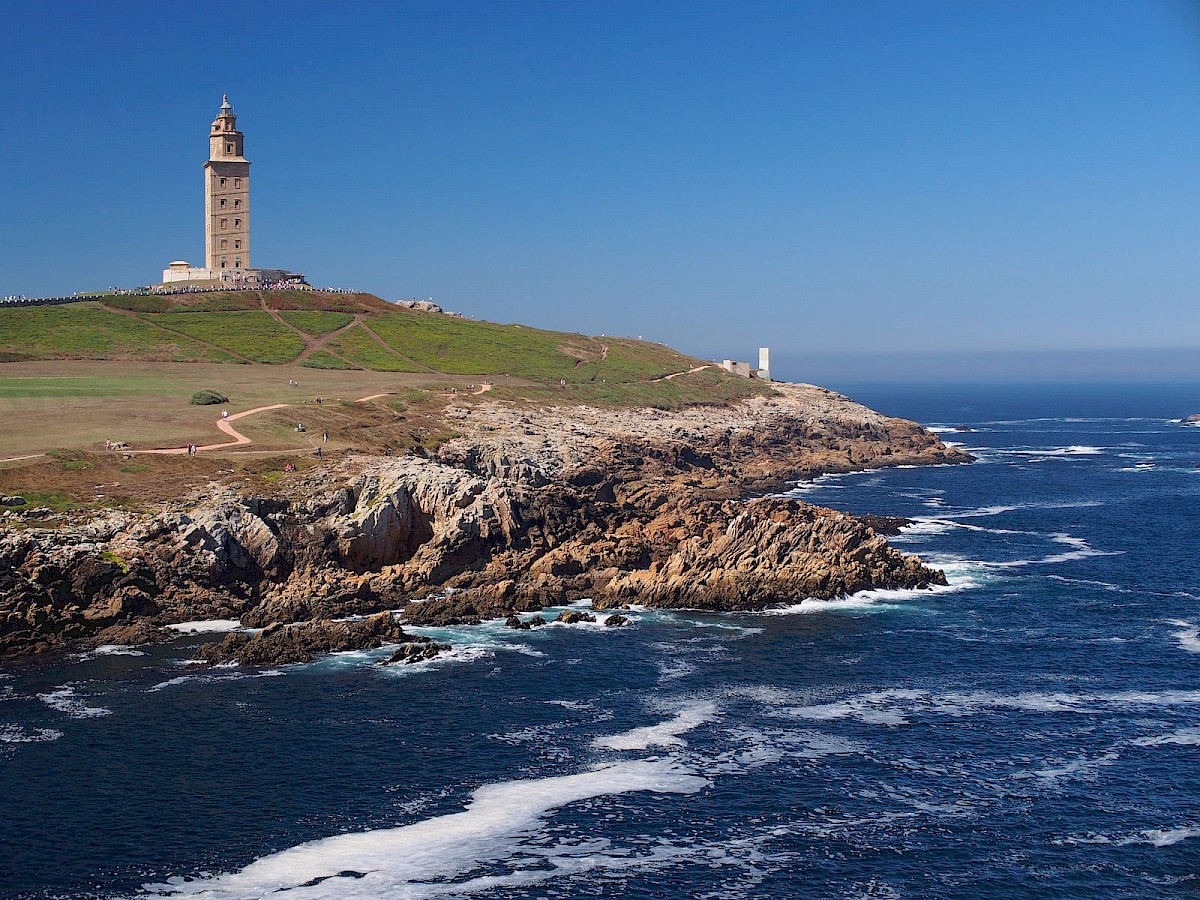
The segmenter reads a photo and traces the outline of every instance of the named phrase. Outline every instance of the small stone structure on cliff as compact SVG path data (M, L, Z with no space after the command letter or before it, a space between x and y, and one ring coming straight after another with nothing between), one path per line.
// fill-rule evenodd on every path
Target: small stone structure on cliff
M750 363L728 359L722 361L721 368L735 375L745 378L751 378L771 381L770 368L770 348L762 347L759 351L759 365L757 369L751 368Z

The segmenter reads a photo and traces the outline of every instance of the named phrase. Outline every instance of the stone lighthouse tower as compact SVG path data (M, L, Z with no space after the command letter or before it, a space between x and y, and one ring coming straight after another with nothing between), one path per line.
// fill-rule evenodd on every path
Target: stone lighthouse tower
M249 162L244 158L243 135L236 127L236 115L226 95L220 110L212 123L210 133L210 156L205 165L206 265L214 277L220 277L223 269L228 276L234 274L228 270L244 270L250 268L249 185Z

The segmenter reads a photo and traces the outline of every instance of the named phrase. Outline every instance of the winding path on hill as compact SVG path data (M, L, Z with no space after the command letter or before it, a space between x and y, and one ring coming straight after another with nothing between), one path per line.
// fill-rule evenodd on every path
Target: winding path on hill
M392 347L378 335L375 331L371 329L365 318L361 325L363 331L382 349L388 353L416 367L415 372L427 372L439 374L436 370L409 357L400 353Z
M301 365L318 351L323 351L346 363L353 368L359 368L356 364L325 346L328 341L365 320L366 313L353 314L351 321L345 325L323 334L314 336L289 323L274 309L270 307L263 293L259 292L257 296L262 309L276 322L292 331L305 342L305 349L296 357L290 361L287 365Z
M109 312L135 319L143 323L177 337L196 343L237 360L242 363L254 363L255 361L234 351L217 344L169 327L135 312L99 302L100 307Z
M357 399L355 403L363 403L389 396L397 394L397 391L385 391ZM493 384L489 383L481 383L476 390L471 392L472 395L479 395L487 392L493 390Z
M234 440L221 443L201 446L196 447L198 451L213 451L251 444L253 440L238 431L229 423L257 413L286 407L291 404L279 403L250 409L225 417L219 418L216 423L218 429L234 438ZM144 450L133 450L128 452L138 454L187 454L187 447Z
M682 376L696 373L703 370L716 367L715 364L705 364L688 370L669 374L660 377L652 380L653 383L671 380Z

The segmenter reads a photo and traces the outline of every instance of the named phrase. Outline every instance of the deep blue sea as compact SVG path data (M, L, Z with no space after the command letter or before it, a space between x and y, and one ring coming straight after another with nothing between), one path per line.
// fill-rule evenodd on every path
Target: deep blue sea
M382 653L356 653L272 671L190 667L198 636L165 646L9 663L0 670L0 894L5 897L420 898L643 898L1192 898L1200 896L1200 432L1171 420L1200 410L1200 387L837 386L864 403L927 423L979 456L970 466L898 469L822 479L797 491L803 499L841 509L902 515L917 521L894 542L946 570L951 585L934 592L879 592L828 602L804 601L773 616L636 613L633 627L555 626L521 634L496 625L425 631L457 646L448 658L400 669L374 665Z

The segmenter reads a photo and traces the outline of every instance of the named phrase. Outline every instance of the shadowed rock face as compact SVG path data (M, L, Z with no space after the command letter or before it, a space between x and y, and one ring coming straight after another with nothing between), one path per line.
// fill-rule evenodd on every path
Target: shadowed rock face
M200 657L211 663L235 662L259 666L301 663L331 652L380 648L385 644L402 644L390 662L402 661L413 662L433 657L445 647L425 637L406 634L390 613L382 613L363 620L353 621L336 621L322 620L286 625L273 625L252 636L241 633L230 634L220 642L206 645L199 652Z
M406 623L460 624L590 598L599 610L630 605L727 610L751 609L873 588L945 583L942 574L893 549L870 525L896 528L899 521L855 517L784 498L743 499L821 472L890 465L954 463L970 459L908 421L889 419L822 389L790 386L776 400L673 413L657 411L545 410L534 416L502 407L478 406L457 427L468 432L433 459L354 456L291 482L292 497L265 499L223 488L152 514L106 512L61 529L0 530L0 653L31 653L103 633L155 636L154 626L197 619L238 618L253 628L308 621L310 630L270 630L253 639L232 635L211 651L217 658L268 664L373 641L415 642L381 619L362 633L331 619L397 609Z

